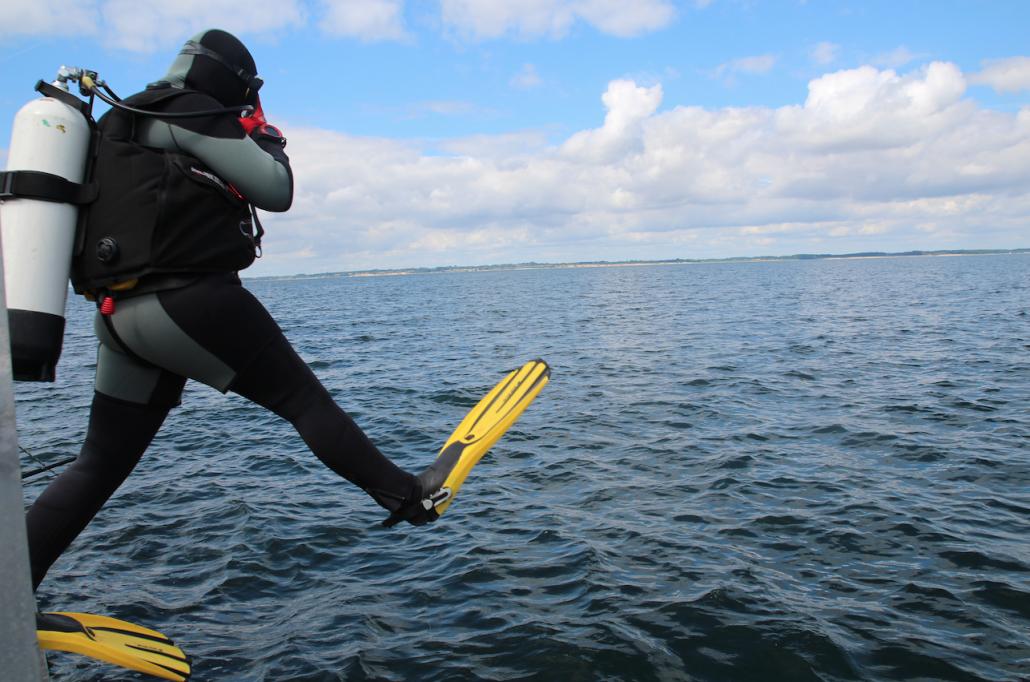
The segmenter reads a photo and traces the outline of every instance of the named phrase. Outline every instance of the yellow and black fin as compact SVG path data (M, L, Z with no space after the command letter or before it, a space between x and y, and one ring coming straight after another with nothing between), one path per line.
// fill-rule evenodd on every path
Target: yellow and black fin
M510 428L549 381L551 370L545 361L537 359L528 362L520 368L511 371L488 393L472 409L445 443L433 464L418 476L423 490L423 499L393 513L383 524L388 527L420 515L427 520L434 520L446 511L472 469L500 437Z
M191 670L189 658L171 640L160 633L131 623L103 616L82 613L56 612L52 613L36 613L37 635L41 649L76 653L163 679L184 682L190 678Z

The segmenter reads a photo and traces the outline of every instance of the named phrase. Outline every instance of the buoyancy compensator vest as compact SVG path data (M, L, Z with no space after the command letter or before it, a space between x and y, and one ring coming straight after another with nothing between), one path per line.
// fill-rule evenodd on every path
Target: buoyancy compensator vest
M161 273L233 272L247 268L259 253L261 230L255 231L250 205L235 189L193 156L140 144L135 138L142 116L116 107L103 116L97 124L100 137L91 177L100 190L80 230L72 262L71 279L76 292L88 294L125 288L140 277ZM153 116L160 118L159 107L171 99L197 91L159 86L126 98L121 104L155 112Z

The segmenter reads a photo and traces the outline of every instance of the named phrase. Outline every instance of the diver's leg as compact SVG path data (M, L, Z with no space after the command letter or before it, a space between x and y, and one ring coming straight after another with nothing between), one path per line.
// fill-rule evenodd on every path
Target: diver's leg
M350 417L335 402L290 344L262 304L233 276L211 276L188 286L130 300L114 316L116 330L131 348L151 362L224 391L231 390L289 420L316 456L331 470L367 491L379 504L392 511L418 494L416 479L384 456Z
M50 567L87 525L135 467L173 405L177 404L184 380L126 355L106 341L102 330L97 328L101 338L97 367L97 391L94 395L85 442L77 459L49 484L28 510L26 518L32 575L34 590L40 584Z
M285 338L281 336L265 346L251 366L239 374L229 389L280 415L293 425L310 449L327 467L366 491L383 507L392 511L417 498L421 491L417 489L415 477L401 469L381 453L347 413L338 406L307 365L296 353Z
M28 509L26 520L34 590L39 585L49 568L87 525L134 468L168 413L169 409L130 404L96 393L93 401L86 439L78 458L51 483Z

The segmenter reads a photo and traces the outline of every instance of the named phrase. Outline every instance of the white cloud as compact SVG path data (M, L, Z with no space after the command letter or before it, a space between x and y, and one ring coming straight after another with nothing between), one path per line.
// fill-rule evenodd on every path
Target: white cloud
M20 35L83 35L102 36L106 46L138 52L150 52L178 45L187 37L201 30L216 26L235 33L261 33L303 24L306 17L300 0L253 0L243 12L239 3L231 0L179 0L172 2L157 0L83 0L75 2L68 0L14 0L4 8L5 19L0 25L0 39Z
M676 12L672 4L663 0L636 0L630 3L623 0L580 0L574 4L577 14L585 21L605 33L622 37L630 37L657 30L669 25L676 18Z
M770 72L777 62L777 57L773 55L757 55L738 58L722 64L711 71L711 76L716 79L723 80L725 84L732 86L736 83L736 78L738 74L758 75Z
M537 87L542 84L542 80L536 68L533 64L527 63L521 69L510 81L510 86L520 89L531 89Z
M898 68L906 65L921 58L921 55L913 52L904 46L899 46L893 50L874 56L871 60L871 64L877 66L885 68Z
M307 259L266 261L260 266L291 272L416 265L608 258L663 258L758 253L1026 245L1026 216L1030 211L1030 107L1015 114L983 109L964 97L966 79L954 64L934 63L906 74L866 67L827 74L810 82L807 100L793 106L713 109L683 106L661 111L662 89L623 80L611 82L602 98L607 114L600 128L578 132L555 146L532 132L453 141L449 155L431 154L416 145L310 129L288 131L298 190L294 211L270 218L266 253L311 253Z
M760 55L758 56L746 57L734 60L727 65L731 72L759 74L766 73L772 69L776 62L776 57L772 55Z
M881 71L869 66L829 74L810 82L808 97L803 107L784 107L777 111L780 129L793 135L801 144L825 149L853 148L880 149L893 147L919 137L925 137L954 124L955 118L965 116L973 104L960 100L966 88L964 77L956 66L950 63L936 62L921 70L906 76L900 76L892 70Z
M812 47L809 54L812 61L819 65L828 65L836 60L840 50L840 46L834 43L825 41L817 44Z
M330 35L357 38L366 42L390 40L404 40L407 36L403 23L403 0L322 0L324 15L319 24L320 28Z
M970 76L971 83L988 85L1000 93L1025 91L1030 89L1030 57L1018 56L1005 59L991 60L984 62L983 69L979 72Z
M476 105L472 102L457 100L430 100L413 105L412 109L413 115L420 115L424 113L446 116L451 116L468 114L477 111Z
M543 132L530 130L510 133L487 135L481 134L443 141L435 145L439 150L452 155L495 159L506 161L528 154L539 153L547 147L547 137Z
M103 36L106 45L130 51L150 52L171 47L193 33L213 25L238 34L263 33L307 25L313 13L325 34L370 42L410 39L404 24L405 0L254 0L245 6L228 0L8 0L0 28L0 40L16 36L49 35ZM612 36L631 37L667 27L678 15L673 0L637 0L631 3L620 0L438 0L441 26L473 39L489 39L511 34L525 38L565 36L580 21Z
M601 100L608 111L602 128L577 133L566 141L561 150L566 157L599 161L626 154L632 148L639 145L641 138L640 128L643 122L656 111L663 97L662 87L658 85L649 88L641 87L632 81L617 80L610 83Z
M238 35L265 32L303 24L305 15L300 0L256 0L243 11L239 3L232 0L179 0L170 3L159 0L104 0L99 3L102 18L101 33L112 46L134 51L145 52L180 44L186 37L207 28L218 27Z
M432 116L443 117L452 117L476 115L488 115L492 112L470 101L456 100L428 100L412 103L398 110L399 118L406 120L412 120L421 119Z
M96 32L94 27L100 18L96 2L72 0L6 0L4 8L4 19L0 24L0 38L11 36L47 34L55 35L92 34Z
M624 37L631 37L666 27L676 18L676 9L669 0L636 0L632 3L621 0L440 0L443 23L462 34L478 39L496 38L509 33L528 38L543 36L558 37L564 36L576 22L581 20L608 34Z

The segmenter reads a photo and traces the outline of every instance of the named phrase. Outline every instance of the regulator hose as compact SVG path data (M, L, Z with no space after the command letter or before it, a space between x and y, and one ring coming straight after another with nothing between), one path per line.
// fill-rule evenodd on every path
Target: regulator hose
M137 108L122 104L120 98L102 81L98 84L91 76L83 75L80 82L90 93L94 94L106 103L113 107L130 113L161 118L190 118L219 115L230 113L245 115L253 113L254 107L250 105L186 112L155 112Z

